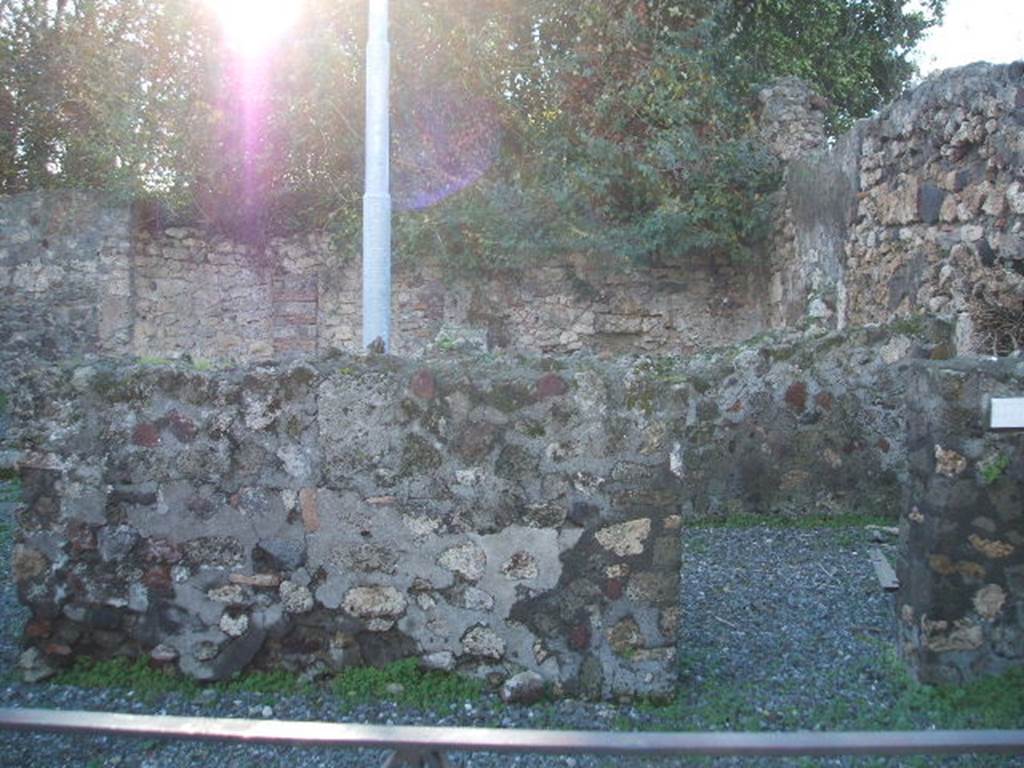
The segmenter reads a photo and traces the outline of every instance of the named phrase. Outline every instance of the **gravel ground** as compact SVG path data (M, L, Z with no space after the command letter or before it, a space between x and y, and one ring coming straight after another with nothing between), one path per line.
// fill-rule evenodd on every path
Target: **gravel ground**
M758 729L885 728L900 696L899 676L885 659L891 652L892 599L880 591L867 557L868 535L863 527L803 530L762 528L695 528L685 532L681 639L684 693L673 708L596 704L566 701L530 707L504 707L492 694L443 714L411 711L383 701L368 705L345 704L328 694L274 698L259 694L226 694L208 689L194 699L176 693L145 700L139 692L11 682L24 613L6 576L0 597L0 673L5 673L0 705L207 716L250 717L368 723L634 730L657 728L687 730ZM82 737L2 733L0 766L103 766L159 768L190 766L380 766L385 756L381 753ZM695 765L731 766L924 765L980 765L979 758L910 761L798 760L689 760L633 761L595 757L498 756L452 755L452 764L469 768L559 766L597 767ZM9 526L13 503L0 501L0 520ZM5 535L0 555L6 574L11 536ZM988 765L1024 765L1024 760L997 758Z

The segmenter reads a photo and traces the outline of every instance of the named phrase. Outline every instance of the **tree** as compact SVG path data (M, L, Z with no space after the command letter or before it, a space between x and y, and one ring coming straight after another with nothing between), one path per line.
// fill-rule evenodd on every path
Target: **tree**
M840 130L856 118L863 117L897 96L916 72L909 55L928 29L941 21L945 0L926 0L918 5L901 0L732 0L719 5L717 23L722 53L718 65L731 71L734 81L758 81L771 76L794 75L809 81L832 103L832 129Z
M749 257L770 223L769 193L779 179L776 164L752 137L753 83L784 73L806 76L836 104L836 124L867 112L895 93L911 73L905 55L941 9L942 0L932 0L928 14L908 13L900 0L500 0L392 0L394 151L397 250L401 258L438 257L455 266L508 267L544 259L557 250L588 254L597 262L669 263L700 256L725 259ZM98 187L131 199L143 194L210 227L255 240L295 229L327 229L353 254L358 237L362 165L362 52L365 3L306 0L304 18L265 68L244 67L219 44L222 33L203 2L191 0L0 0L0 193L49 186Z

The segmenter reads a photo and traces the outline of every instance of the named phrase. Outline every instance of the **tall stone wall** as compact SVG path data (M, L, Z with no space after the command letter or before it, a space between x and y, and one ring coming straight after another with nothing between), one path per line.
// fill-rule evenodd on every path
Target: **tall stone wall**
M1024 76L1024 62L1002 66L977 64L936 74L874 117L861 121L829 151L797 157L789 167L786 226L776 245L776 292L787 291L790 323L800 314L799 293L804 293L803 306L811 318L834 325L876 323L916 314L934 314L954 321L958 329L958 351L962 354L1005 354L1024 343Z
M249 361L282 358L337 349L357 352L360 338L361 284L359 259L351 253L339 253L327 236L313 234L273 239L257 248L185 227L157 228L133 220L129 209L105 204L100 196L83 193L36 193L0 198L0 277L6 305L0 324L15 341L28 333L24 347L45 360L98 351L149 357L189 355L196 359ZM393 352L415 356L430 346L467 341L480 348L556 353L584 350L599 352L690 352L753 335L767 327L761 296L764 277L756 267L723 265L699 258L686 268L604 269L574 258L521 271L453 279L437 264L406 264L397 253L393 303Z
M788 166L775 231L755 264L733 265L698 258L681 268L609 270L572 258L519 272L451 279L437 264L397 262L393 306L394 352L415 356L433 344L468 340L480 347L561 354L579 351L684 354L745 339L767 329L815 323L829 327L883 322L925 312L956 322L959 353L1006 353L1024 342L1024 63L1006 66L974 65L935 76L824 150L824 103L797 80L782 80L761 92L760 137ZM34 193L0 199L0 285L6 298L0 323L15 347L51 358L94 350L154 357L188 354L195 358L257 360L358 347L360 318L359 261L352 247L340 253L325 236L315 234L272 240L256 249L185 227L161 228L132 220L129 211L86 193Z
M989 398L1021 395L1024 367L1019 361L958 361L919 363L910 368L908 395L910 494L901 525L900 591L897 602L902 649L920 680L930 683L960 683L983 674L999 673L1024 661L1024 431L992 431L988 427Z
M94 194L70 192L44 192L0 198L0 363L21 367L38 358L53 360L94 352L120 353L130 346L132 293L129 251L130 216L127 209L107 203Z

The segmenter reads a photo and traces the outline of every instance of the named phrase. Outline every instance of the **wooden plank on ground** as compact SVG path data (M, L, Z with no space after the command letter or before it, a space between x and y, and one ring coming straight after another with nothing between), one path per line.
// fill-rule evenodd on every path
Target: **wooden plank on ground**
M895 571L892 567L885 555L879 547L872 547L869 551L869 555L881 588L886 591L898 591L900 584Z

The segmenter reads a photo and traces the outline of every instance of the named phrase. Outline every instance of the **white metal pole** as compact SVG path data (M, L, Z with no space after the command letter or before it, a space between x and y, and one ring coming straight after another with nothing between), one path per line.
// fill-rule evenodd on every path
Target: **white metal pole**
M391 230L389 84L390 47L388 39L388 0L368 0L368 34L366 52L365 184L363 203L363 322L362 341L364 351L372 345L386 352L390 346L391 268Z

